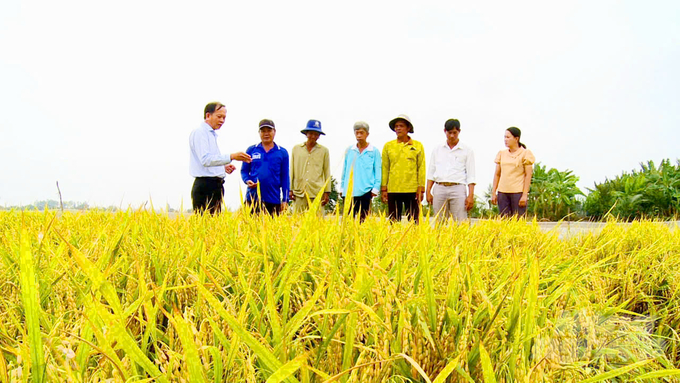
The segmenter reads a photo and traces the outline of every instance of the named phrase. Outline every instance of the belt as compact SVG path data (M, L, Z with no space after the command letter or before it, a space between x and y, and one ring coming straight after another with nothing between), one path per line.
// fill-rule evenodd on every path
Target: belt
M435 183L444 186L451 186L462 185L462 183L452 182L441 182L435 181Z
M214 177L207 177L199 176L201 177L196 177L195 176L196 180L207 181L219 182L223 185L225 181L224 178L216 176Z

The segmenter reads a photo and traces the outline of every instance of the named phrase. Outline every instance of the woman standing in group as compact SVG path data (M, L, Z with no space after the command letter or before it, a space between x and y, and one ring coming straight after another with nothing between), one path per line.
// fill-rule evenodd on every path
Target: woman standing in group
M527 202L533 171L532 165L535 161L534 155L524 144L520 142L521 130L515 127L511 127L506 130L504 139L505 145L508 149L499 151L495 159L496 167L492 189L492 196L491 203L498 204L500 215L504 217L515 215L522 217L526 214Z

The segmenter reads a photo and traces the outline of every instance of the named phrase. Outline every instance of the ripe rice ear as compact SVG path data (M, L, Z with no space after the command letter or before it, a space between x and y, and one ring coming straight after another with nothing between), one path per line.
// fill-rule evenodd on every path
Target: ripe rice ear
M166 377L160 371L153 362L149 360L142 350L138 347L137 343L130 335L127 331L126 325L126 321L122 320L114 315L109 314L107 309L101 304L95 303L98 316L103 320L106 327L110 330L111 336L123 350L132 361L143 368L150 376L156 379L160 382L169 383Z
M267 375L272 373L280 368L282 364L266 346L262 344L242 326L238 322L235 317L228 313L214 295L207 290L202 284L197 283L196 287L200 295L206 300L210 307L218 313L227 323L234 333L236 333L243 342L261 359L263 363L270 371ZM288 378L287 381L298 382L293 378Z
M175 328L180 339L183 349L184 364L188 370L190 381L199 383L206 382L203 369L196 344L189 324L184 319L181 314L177 311L173 314L168 313L161 308L163 312L168 318L170 322Z

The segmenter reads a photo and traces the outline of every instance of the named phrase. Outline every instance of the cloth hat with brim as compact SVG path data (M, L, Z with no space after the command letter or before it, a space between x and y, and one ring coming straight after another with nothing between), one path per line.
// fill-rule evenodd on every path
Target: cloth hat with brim
M275 129L275 125L273 121L269 119L264 119L259 122L259 129L266 128L268 128Z
M325 134L322 130L321 126L321 122L317 120L309 120L306 125L305 129L301 130L301 134L305 134L310 131L315 132L317 132L322 135L326 135Z
M409 127L409 133L414 133L414 129L409 117L405 114L401 114L389 122L390 129L391 128L394 132L396 122L401 121L399 120L406 122Z

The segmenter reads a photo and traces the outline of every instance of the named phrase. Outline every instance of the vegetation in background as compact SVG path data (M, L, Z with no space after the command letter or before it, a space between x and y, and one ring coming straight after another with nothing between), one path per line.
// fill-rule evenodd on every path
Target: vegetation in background
M61 208L59 201L55 200L43 200L39 201L36 201L32 204L28 205L16 206L0 207L0 209L7 210L14 209L37 210L41 211L47 209L55 210ZM63 205L64 209L77 210L86 210L90 208L89 204L86 202L68 201L64 201ZM114 207L110 208L118 209Z
M528 197L528 205L527 214L544 220L557 221L564 219L569 219L580 218L578 214L581 210L581 204L577 197L584 195L576 185L579 179L571 170L560 171L554 168L547 169L545 165L538 163L534 165L531 187Z
M562 240L554 233L543 233L536 224L494 219L473 225L392 224L374 215L361 225L354 219L320 218L312 211L302 215L273 217L239 214L177 216L140 212L39 213L0 212L0 292L0 381L70 381L247 382L597 382L602 381L677 382L680 375L680 311L680 230L645 221L628 226L609 224L602 231Z
M602 183L595 183L595 189L589 189L587 197L576 185L579 179L571 170L560 171L538 163L534 166L534 170L528 203L528 216L543 220L557 221L562 220L603 220L608 213L615 217L626 220L640 218L677 219L680 214L680 159L674 165L666 158L658 167L651 161L641 164L641 170L623 174L612 179L607 179ZM491 184L482 198L476 196L475 207L468 213L471 218L492 218L498 215L498 207L490 204L491 194ZM323 208L326 213L343 210L344 202L335 178L331 176L331 190L329 203ZM26 206L0 207L0 210L32 210L59 209L59 202L54 200L45 200ZM378 197L373 199L371 209L376 215L387 214L387 205ZM81 210L91 209L86 202L65 201L64 209ZM432 215L430 206L423 203L423 215ZM111 205L106 210L114 212L119 209ZM177 211L166 204L165 210L169 212Z
M595 219L603 219L608 213L615 217L628 220L645 217L650 218L677 218L680 212L680 159L674 165L667 159L661 162L657 168L652 160L641 164L641 169L625 173L612 179L607 179L602 183L596 183L594 189L590 189L584 204L584 210L588 217Z
M480 198L476 193L475 200L475 204L473 208L469 213L470 218L493 218L498 216L499 214L498 206L491 204L491 198L492 184L489 184L487 189L484 194L483 198Z
M337 181L332 175L330 180L331 186L331 191L329 197L329 203L324 206L324 210L329 213L335 211L336 207L337 207L339 202L342 198L341 191L338 186Z
M534 167L532 182L528 198L528 206L527 215L542 220L558 221L564 219L575 219L582 218L581 202L577 198L584 195L576 185L579 179L571 170L560 171L554 168L547 169L545 165L537 163ZM469 215L474 218L493 218L499 215L498 205L491 205L492 186L490 183L482 199L477 196L475 206Z

